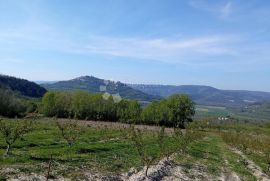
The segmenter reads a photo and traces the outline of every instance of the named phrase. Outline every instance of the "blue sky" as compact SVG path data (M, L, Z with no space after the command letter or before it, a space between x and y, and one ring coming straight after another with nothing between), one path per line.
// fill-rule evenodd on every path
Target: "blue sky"
M270 0L147 0L34 0L0 0L0 73L11 75L32 80L65 80L84 75L92 75L97 77L131 83L174 84L174 85L191 84L208 85L224 89L242 89L270 91Z

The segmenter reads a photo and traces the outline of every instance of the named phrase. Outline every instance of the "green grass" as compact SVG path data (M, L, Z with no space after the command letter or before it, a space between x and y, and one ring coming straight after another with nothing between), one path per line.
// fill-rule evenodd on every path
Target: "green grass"
M26 135L22 140L18 140L12 147L12 155L6 158L0 157L0 167L15 167L27 172L45 173L51 155L56 163L53 169L57 170L59 174L62 174L68 176L76 169L97 171L106 174L114 173L115 174L128 171L132 167L139 168L143 166L141 163L138 153L129 139L127 129L92 128L88 127L85 128L79 139L74 146L70 147L67 144L61 137L55 124L53 121L39 121L35 126L34 131ZM143 133L143 137L147 145L146 150L152 155L159 155L160 151L156 139L156 133L146 131ZM0 155L3 155L6 146L2 137L0 137ZM173 145L173 139L166 138L167 145Z
M212 175L217 176L222 172L232 171L236 173L243 179L252 181L257 180L250 172L241 160L241 156L238 155L232 152L224 142L221 137L217 134L213 133L208 133L208 135L205 139L199 140L191 144L187 155L178 155L177 162L186 167L189 168L197 164L207 167L207 172Z
M34 127L34 131L26 135L22 140L18 140L12 147L12 155L6 158L1 157L4 153L6 146L2 136L0 136L0 168L13 168L18 169L23 173L36 173L45 175L47 171L47 167L51 154L54 162L52 167L53 174L75 179L81 177L84 171L98 172L103 175L116 175L120 173L126 172L133 167L140 169L144 166L141 162L140 156L128 136L128 129L118 128L102 128L84 127L79 139L71 148L61 137L54 121L50 120L41 120L37 121ZM178 154L175 161L188 170L196 165L201 165L206 168L206 172L215 177L219 176L221 172L234 172L244 180L252 181L257 179L252 174L245 164L241 156L233 152L229 147L239 147L240 143L233 145L224 141L221 133L225 133L229 136L239 131L244 134L264 135L265 140L269 140L270 136L270 126L238 123L236 124L228 124L222 125L221 129L210 126L199 133L205 137L192 142L185 153ZM158 156L162 154L157 141L157 132L144 130L142 132L146 150L150 156ZM263 156L256 148L260 148L254 140L253 144L249 145L250 153L245 153L248 158L252 160L266 172L267 166L266 161ZM165 140L166 147L175 149L179 143L171 135L166 135ZM2 176L0 179L4 180L6 176Z

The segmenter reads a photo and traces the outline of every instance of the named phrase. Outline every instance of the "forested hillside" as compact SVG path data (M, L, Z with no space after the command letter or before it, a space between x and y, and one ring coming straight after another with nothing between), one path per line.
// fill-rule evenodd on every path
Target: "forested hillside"
M27 80L13 77L4 75L0 75L0 88L3 89L9 89L13 91L17 92L24 96L33 97L41 97L46 93L46 89L35 83Z

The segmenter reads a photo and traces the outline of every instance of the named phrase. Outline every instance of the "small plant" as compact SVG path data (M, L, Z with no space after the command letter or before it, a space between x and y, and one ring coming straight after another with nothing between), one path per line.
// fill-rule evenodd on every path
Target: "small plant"
M270 174L270 153L268 149L265 154L265 156L267 164L267 173Z
M50 172L51 174L52 162L53 164L52 155L51 153L50 159L48 163L48 167L46 177L46 181L48 181L51 176Z
M71 120L67 122L59 122L61 121L56 122L57 126L62 137L67 143L70 147L74 145L79 138L83 131L81 127L79 125L77 121L73 121Z
M182 130L178 128L174 128L174 132L173 136L177 143L178 143L177 148L180 152L185 153L187 152L188 147L192 141L194 141L202 137L202 134L194 130L189 129L185 129L185 132L182 132Z
M182 152L184 152L184 147L186 142L185 140L185 136L181 129L177 128L174 128L173 138L174 136L174 138L178 144L177 143L177 147L176 149Z
M32 121L25 121L27 120L21 121L15 121L17 122L9 121L11 122L0 120L0 132L2 135L7 146L4 154L3 157L9 156L11 152L12 145L19 139L23 139L24 136L31 131L32 131Z
M157 160L157 157L150 154L146 149L146 145L147 145L143 139L143 135L139 129L136 130L134 126L135 125L132 125L129 130L129 137L130 139L133 143L138 152L141 159L142 164L146 166L145 175L147 178L148 176L148 170L153 163Z
M174 149L168 145L166 145L166 138L165 127L163 126L158 133L157 140L158 146L159 144L160 153L160 157L164 157L165 156L168 161L169 159L169 158L171 155L172 154L175 152L175 149Z

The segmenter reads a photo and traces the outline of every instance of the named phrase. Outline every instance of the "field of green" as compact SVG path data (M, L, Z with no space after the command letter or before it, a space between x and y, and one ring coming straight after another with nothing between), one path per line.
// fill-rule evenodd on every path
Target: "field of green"
M210 117L214 118L223 117L223 118L228 117L232 117L237 119L253 121L258 122L265 122L269 121L270 115L270 105L268 104L256 104L252 105L249 105L241 107L228 107L212 106L196 105L196 113L195 118L200 120L206 117Z
M94 127L82 125L79 126L79 134L76 134L73 144L69 145L63 137L56 124L56 120L50 119L35 120L32 131L26 134L12 145L11 151L9 156L1 157L5 154L6 145L2 134L0 138L0 180L5 180L9 178L16 178L16 175L25 174L25 175L34 173L46 177L49 166L51 171L49 175L51 179L62 177L74 180L86 180L87 173L97 173L105 177L113 176L117 177L133 168L139 171L148 163L150 167L157 164L160 160L169 155L174 155L173 166L182 169L185 176L191 179L199 178L203 179L218 178L224 174L234 173L243 180L258 180L259 178L250 167L247 160L252 160L262 171L266 176L270 174L269 170L270 162L269 152L270 130L270 126L266 124L259 125L238 123L232 124L209 122L197 122L192 124L185 132L185 136L181 135L177 138L177 132L172 129L165 130L163 137L160 130L150 131L145 129L135 132L140 135L135 140L130 138L131 132L131 128L116 127ZM5 120L5 122L15 126L19 120L9 120ZM234 149L239 150L243 155L234 151ZM140 153L140 148L143 153ZM75 133L71 131L70 134Z
M225 117L233 115L233 113L225 107L212 106L196 105L196 117L200 119L206 117Z

